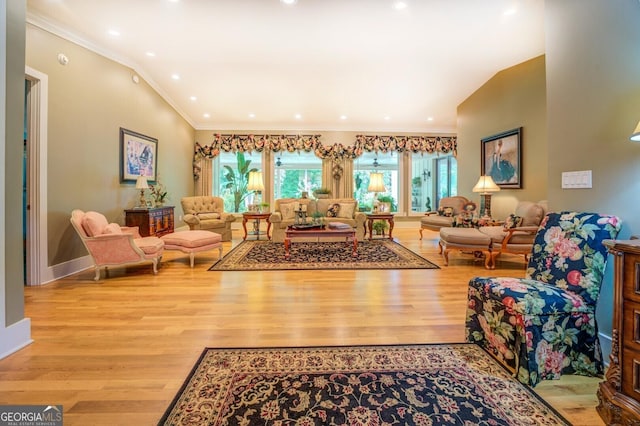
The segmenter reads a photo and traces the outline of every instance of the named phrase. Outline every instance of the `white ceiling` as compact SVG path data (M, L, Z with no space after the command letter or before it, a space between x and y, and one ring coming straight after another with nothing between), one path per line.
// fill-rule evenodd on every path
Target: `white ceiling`
M544 0L405 0L406 8L400 11L393 7L396 0L299 0L292 6L271 0L27 0L28 21L70 39L131 67L173 105L198 130L326 130L433 132L456 132L456 107L498 71L544 53ZM119 36L110 35L108 30L118 30ZM180 80L172 80L172 74L179 74Z

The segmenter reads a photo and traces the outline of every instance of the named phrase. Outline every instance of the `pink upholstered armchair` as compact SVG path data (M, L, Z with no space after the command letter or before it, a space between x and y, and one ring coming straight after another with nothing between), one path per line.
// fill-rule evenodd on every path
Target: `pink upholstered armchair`
M157 274L157 267L163 253L164 243L159 237L140 237L137 227L122 227L115 223L109 223L104 215L91 211L73 210L70 221L87 249L95 264L95 280L99 281L101 268L149 262L153 264L153 273Z

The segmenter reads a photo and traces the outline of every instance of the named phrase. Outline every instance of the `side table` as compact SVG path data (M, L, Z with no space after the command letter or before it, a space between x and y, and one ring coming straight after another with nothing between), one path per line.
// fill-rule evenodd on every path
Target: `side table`
M269 212L262 213L256 212L242 212L243 220L242 224L244 232L243 240L246 240L249 233L256 236L256 240L260 240L260 221L264 219L267 223L266 237L270 240L270 232L271 224L269 220L271 213ZM253 220L253 230L250 232L247 231L247 227L246 225L249 220Z
M374 221L379 220L383 220L389 222L389 239L393 239L392 233L394 226L394 214L390 213L366 213L367 219L365 223L365 236L366 238L367 229L368 227L369 235L369 240L373 239L372 238L373 232L373 225Z

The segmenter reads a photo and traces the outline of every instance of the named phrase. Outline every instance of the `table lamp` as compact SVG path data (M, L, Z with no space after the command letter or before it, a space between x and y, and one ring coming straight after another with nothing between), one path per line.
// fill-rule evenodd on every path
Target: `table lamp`
M261 201L261 192L264 191L264 185L262 176L262 172L256 171L250 171L249 174L248 181L247 190L255 192L258 196L258 201L254 204L259 205Z
M368 188L368 192L374 192L373 209L374 213L378 211L379 202L377 198L378 194L382 192L386 192L386 189L384 185L383 177L383 173L377 172L372 172L370 175L370 179Z
M148 179L144 176L138 176L135 188L140 190L140 194L139 207L146 207L146 201L144 195L144 190L149 188L147 180Z
M481 212L483 212L483 218L491 218L491 193L499 191L500 189L493 180L491 176L487 175L482 175L479 179L477 183L472 190L473 192L480 193L481 197Z

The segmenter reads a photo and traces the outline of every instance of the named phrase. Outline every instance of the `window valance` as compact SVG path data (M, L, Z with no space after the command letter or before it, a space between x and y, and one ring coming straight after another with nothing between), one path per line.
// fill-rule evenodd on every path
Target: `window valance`
M330 159L336 162L342 161L348 158L355 159L364 152L381 152L385 153L393 151L400 152L408 151L414 153L452 153L457 156L457 136L397 136L357 135L353 145L345 146L341 144L323 145L320 140L322 135L271 135L237 134L214 134L214 139L211 145L202 146L196 141L195 146L194 160L196 161L202 158L212 158L218 156L221 151L228 152L261 152L265 150L276 152L286 151L291 152L303 150L307 152L313 151L318 158L325 159Z

